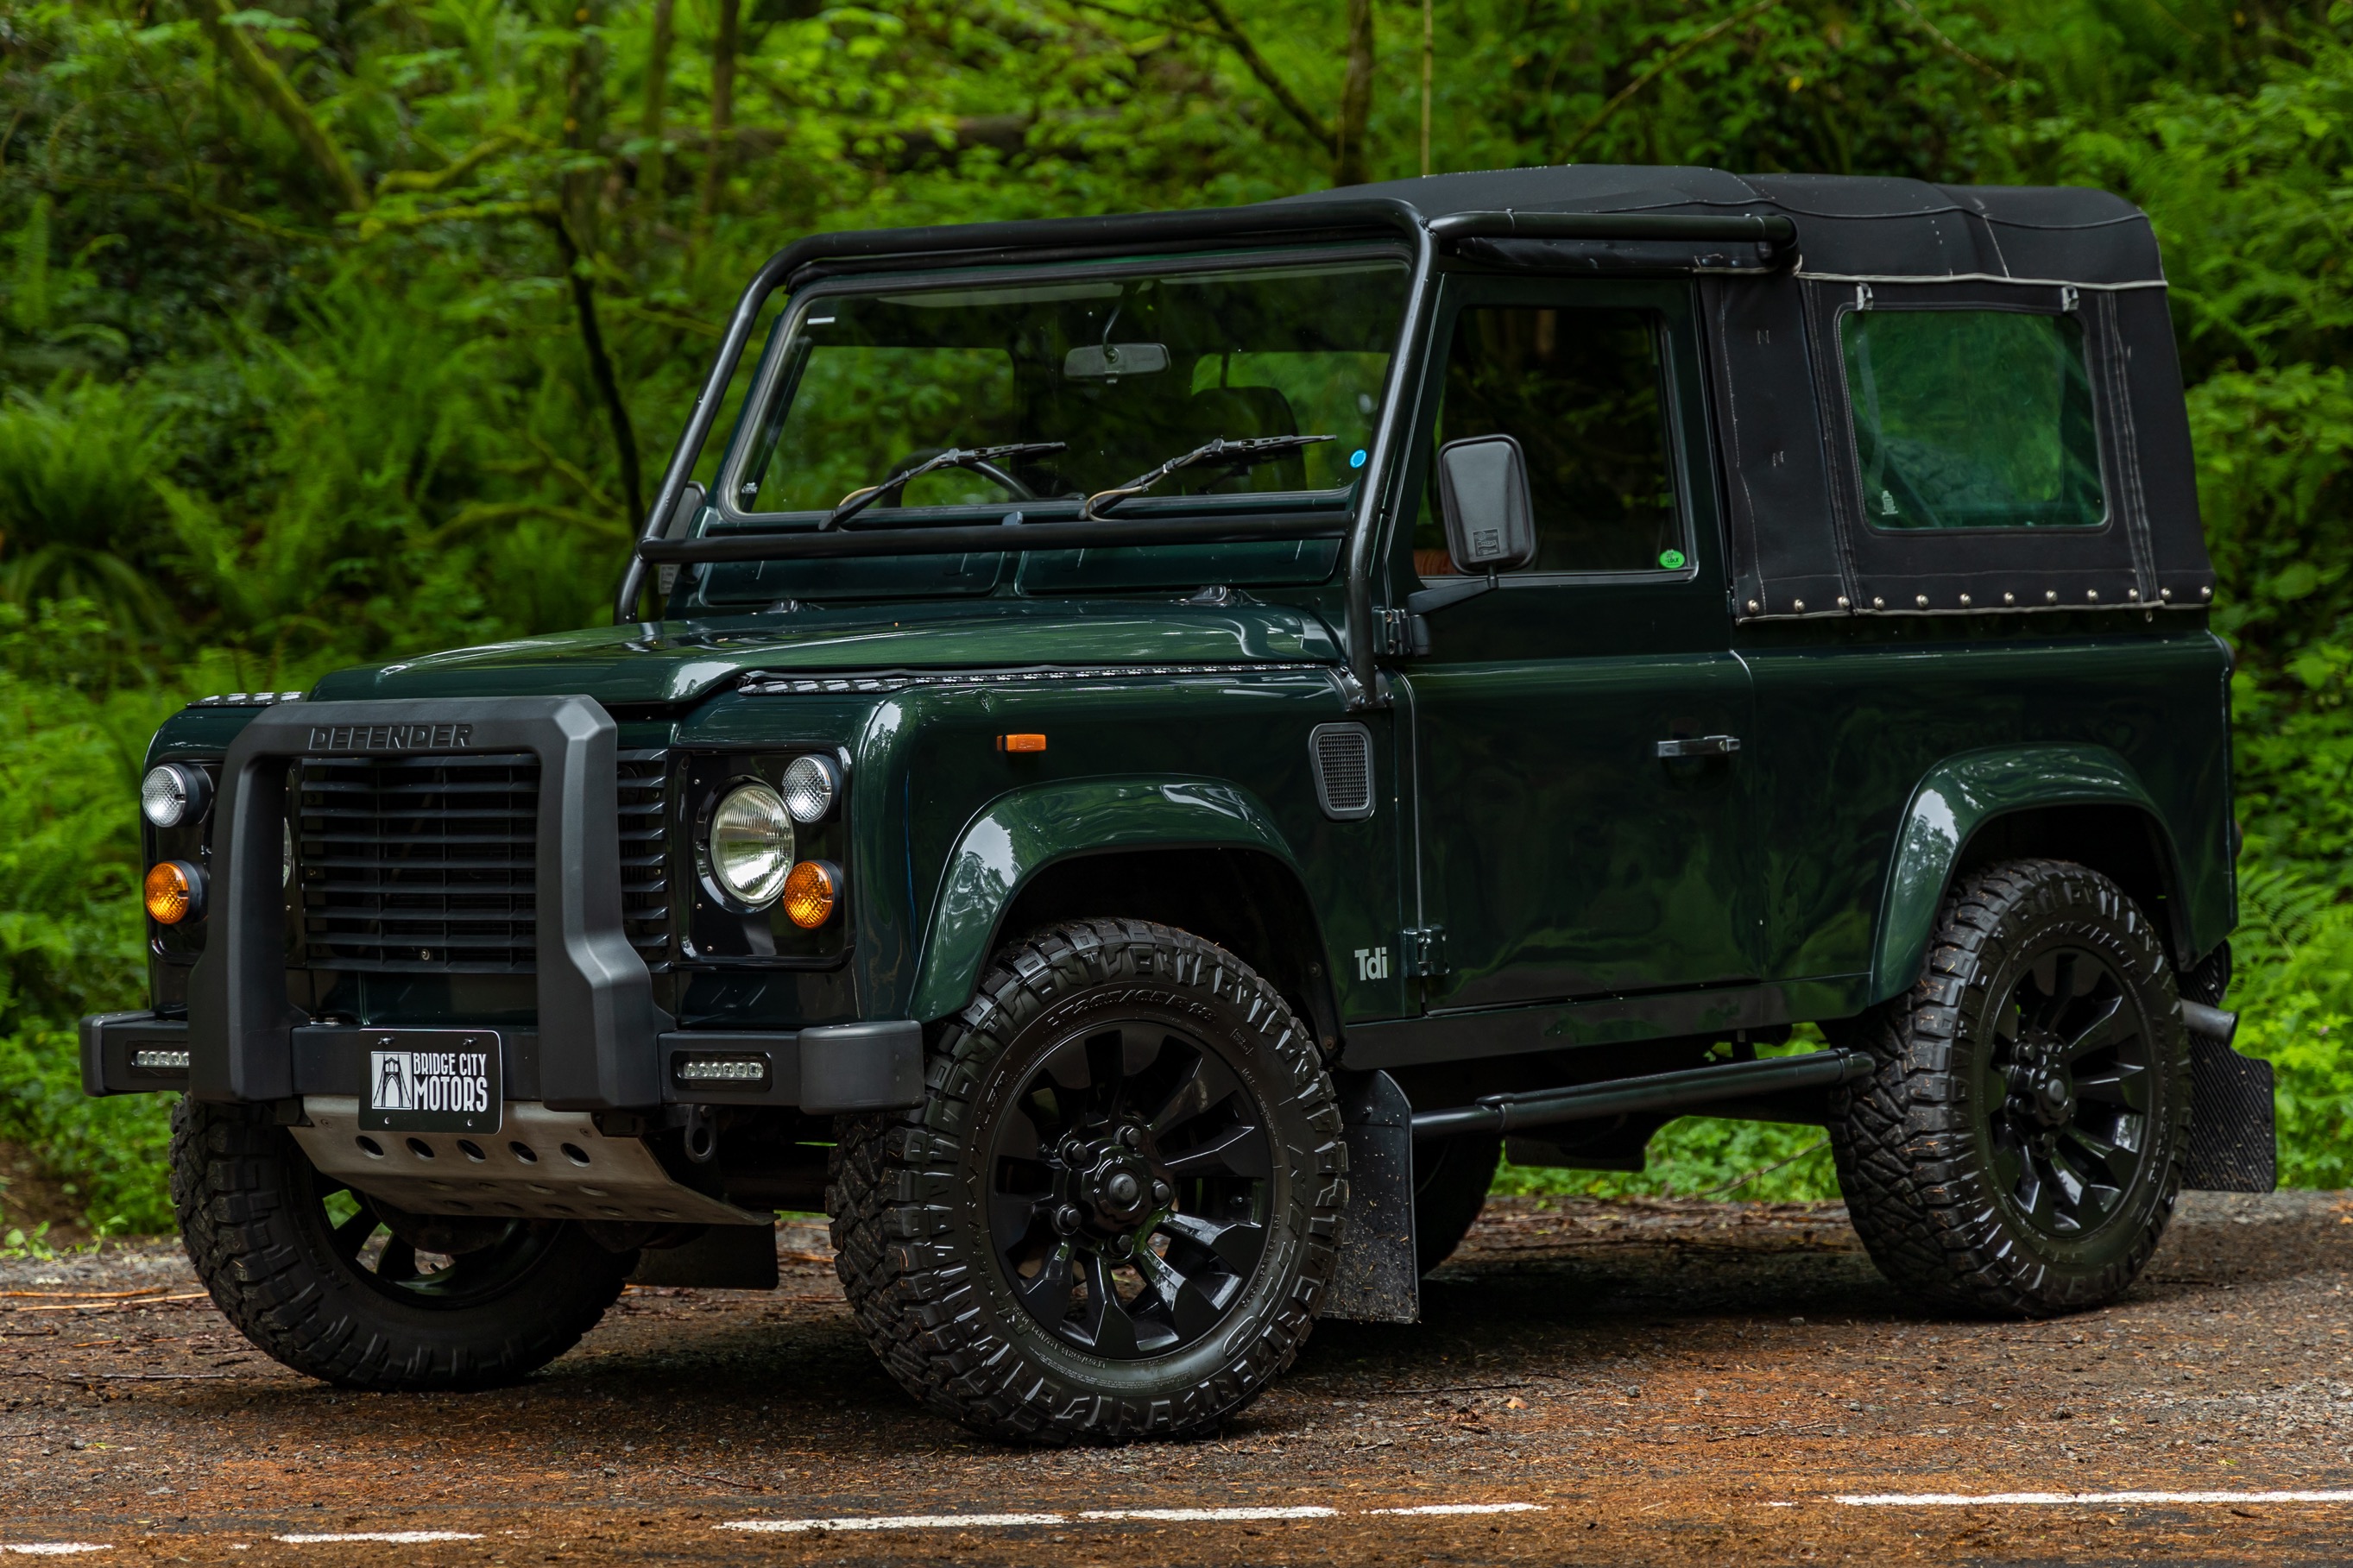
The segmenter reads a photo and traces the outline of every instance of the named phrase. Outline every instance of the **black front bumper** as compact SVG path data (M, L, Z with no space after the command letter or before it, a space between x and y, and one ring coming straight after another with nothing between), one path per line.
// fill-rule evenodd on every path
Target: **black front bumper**
M898 1109L920 1104L923 1097L923 1029L913 1020L820 1026L796 1031L662 1031L651 1044L662 1077L658 1103L789 1107L821 1114ZM187 1021L144 1011L87 1016L80 1020L80 1059L84 1091L98 1096L188 1089L191 1029ZM367 1053L384 1031L351 1025L304 1024L288 1030L292 1077L289 1094L357 1097L366 1093ZM509 1100L543 1102L539 1031L499 1029L502 1082ZM751 1082L697 1082L683 1069L686 1064L715 1058L754 1062L764 1070Z

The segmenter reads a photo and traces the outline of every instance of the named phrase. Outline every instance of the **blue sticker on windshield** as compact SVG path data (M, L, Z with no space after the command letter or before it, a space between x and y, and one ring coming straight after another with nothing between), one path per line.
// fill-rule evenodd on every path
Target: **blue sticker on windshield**
M1361 448L1354 451L1351 455L1349 461L1351 468L1361 468L1366 460L1367 455L1366 450Z

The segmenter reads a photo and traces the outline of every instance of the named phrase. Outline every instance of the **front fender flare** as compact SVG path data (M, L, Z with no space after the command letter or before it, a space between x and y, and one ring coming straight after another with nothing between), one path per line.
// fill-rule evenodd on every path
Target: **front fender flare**
M1045 866L1079 856L1124 849L1224 847L1268 852L1297 876L1297 859L1263 805L1240 786L1216 780L1125 776L1075 780L1033 786L996 797L967 824L947 859L924 939L910 1012L925 1022L955 1013L970 999L1004 915L1024 885Z
M1873 952L1870 1000L1873 1005L1901 994L1916 982L1922 971L1941 902L1958 857L1978 830L1994 818L2023 809L2047 805L2116 805L2132 807L2146 815L2163 838L2168 881L2179 887L2179 865L2166 821L2137 773L2118 752L2103 746L2054 744L1989 749L1949 757L1925 774L1907 805L1884 885Z

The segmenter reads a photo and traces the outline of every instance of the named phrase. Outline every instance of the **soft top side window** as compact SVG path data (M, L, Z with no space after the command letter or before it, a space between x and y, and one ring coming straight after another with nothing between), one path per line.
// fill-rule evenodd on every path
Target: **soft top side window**
M1448 356L1435 446L1477 436L1506 434L1517 440L1525 457L1538 546L1530 574L1606 574L1683 569L1687 558L1668 454L1657 312L1637 308L1473 304L1457 315ZM1452 574L1434 489L1413 539L1415 570L1425 578Z
M1994 310L1874 310L1848 311L1840 320L1840 336L1865 520L1882 530L2089 529L2103 526L2107 517L2081 322L2073 316Z

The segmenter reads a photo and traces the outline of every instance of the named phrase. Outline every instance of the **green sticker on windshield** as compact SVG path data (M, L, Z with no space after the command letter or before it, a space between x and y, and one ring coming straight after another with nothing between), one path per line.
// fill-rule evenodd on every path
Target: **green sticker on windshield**
M1662 552L1658 558L1660 566L1668 570L1679 570L1686 564L1686 558L1681 551L1671 548Z

